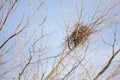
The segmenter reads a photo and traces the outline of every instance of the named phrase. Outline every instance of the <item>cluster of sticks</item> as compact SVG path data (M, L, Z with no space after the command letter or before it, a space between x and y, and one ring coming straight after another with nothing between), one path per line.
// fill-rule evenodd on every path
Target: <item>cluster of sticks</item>
M83 45L88 39L88 38L94 31L88 26L82 25L79 23L78 23L73 27L75 27L74 31L72 33L67 39L68 45L69 50L70 49L79 45L79 44Z

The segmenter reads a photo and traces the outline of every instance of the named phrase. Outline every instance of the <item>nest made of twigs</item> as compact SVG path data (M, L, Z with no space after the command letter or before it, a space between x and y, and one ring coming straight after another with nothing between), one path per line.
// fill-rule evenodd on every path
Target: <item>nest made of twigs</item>
M67 39L68 45L69 50L70 49L79 45L82 45L88 40L89 36L95 31L92 31L92 30L89 26L83 25L79 23L78 23L74 26L75 28L71 34Z

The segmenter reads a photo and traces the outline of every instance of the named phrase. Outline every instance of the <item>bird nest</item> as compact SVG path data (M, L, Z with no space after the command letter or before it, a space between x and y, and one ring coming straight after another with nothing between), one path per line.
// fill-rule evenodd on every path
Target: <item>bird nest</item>
M71 35L67 37L67 40L66 40L68 44L68 48L70 49L75 47L79 45L84 45L84 44L88 39L90 35L94 32L89 26L82 25L79 23L78 23L74 26L75 28L71 34Z

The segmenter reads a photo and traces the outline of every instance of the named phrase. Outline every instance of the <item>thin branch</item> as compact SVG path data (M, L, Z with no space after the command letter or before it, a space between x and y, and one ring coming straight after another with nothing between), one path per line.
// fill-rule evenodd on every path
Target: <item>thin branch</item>
M0 31L1 31L7 20L10 14L14 8L15 4L19 1L16 0L15 1L12 6L9 10L6 17L5 18L1 26L0 27Z
M44 78L45 73L43 73L41 79L42 80L43 80L43 76Z
M36 13L41 7L45 1L46 0L42 1L41 3L36 9L33 13L31 17L30 17L28 21L21 30L20 30L11 36L4 42L3 43L0 47L0 49L11 39L22 32L31 21L34 16ZM18 26L18 28L21 24L23 20L24 16L23 17L20 22ZM40 25L42 25L46 20L46 16L45 19L42 21Z
M69 75L80 65L81 61L77 64L77 65L70 70L62 79L62 80L66 80L64 79Z
M116 55L120 52L120 49L118 49L112 56L105 67L100 71L94 79L94 80L98 80L98 77L102 75L108 68Z
M79 61L80 60L76 60L78 61L78 64L71 69L62 79L62 80L66 80L64 79L73 72L82 62L86 57L86 53L88 49L88 44L85 50L85 54L83 58ZM91 80L91 79L88 73L87 73L89 77L90 80ZM83 65L82 65L86 71L87 71Z
M71 50L67 52L65 56L62 58L61 59L58 63L47 76L45 79L45 80L49 80L50 78L51 77L52 77L57 70L61 64L62 62L63 64L63 62L71 53L75 48L72 48Z
M109 80L115 76L120 73L120 64L114 71L106 80Z
M19 80L21 80L21 77L24 72L30 63L32 59L32 56L30 54L30 58L28 62L23 69L19 75Z

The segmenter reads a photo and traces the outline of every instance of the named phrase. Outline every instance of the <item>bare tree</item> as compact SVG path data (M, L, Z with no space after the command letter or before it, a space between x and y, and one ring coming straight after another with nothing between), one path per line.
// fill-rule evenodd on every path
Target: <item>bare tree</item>
M119 46L117 50L115 47L116 47L117 40L118 40L116 36L117 32L117 31L112 34L114 34L113 38L114 36L112 44L105 41L104 42L108 45L112 47L112 53L111 51L112 55L106 64L103 68L104 69L100 69L102 70L95 76L94 80L98 80L99 76L101 76L109 67L112 63L112 62L116 56L120 53L120 49Z
M69 3L66 4L64 0L61 0L62 4L62 17L64 25L62 25L65 33L60 36L64 35L64 40L62 44L62 49L60 45L58 52L53 54L51 53L57 48L53 48L52 45L49 45L49 40L51 33L47 32L45 24L48 16L47 12L50 11L49 7L49 3L45 0L24 0L26 1L18 0L0 0L0 79L5 80L3 79L16 80L100 80L105 80L120 79L119 75L120 67L120 58L119 60L120 52L120 40L119 33L120 29L119 27L120 11L118 10L120 7L120 0L95 0L95 3L88 0L68 0L73 4L69 4L70 8L66 9L68 7L64 7ZM60 13L55 13L58 14Z
M31 80L36 74L37 76L37 72L36 68L38 67L34 67L34 69L31 69L34 64L34 66L38 65L40 66L41 64L39 63L40 61L36 63L32 63L35 61L41 58L43 52L44 53L46 51L47 47L47 45L44 45L42 40L45 39L45 35L46 36L43 30L44 30L43 24L45 23L47 16L47 7L45 3L45 0L40 1L36 1L34 2L30 0L24 2L21 0L0 0L0 36L1 40L0 47L0 78L3 79L15 79L19 80L28 79L30 78ZM44 8L44 14L39 14L37 13L41 13L40 8L41 10L42 6L46 6ZM34 20L37 20L35 19L40 20L34 24ZM39 77L40 72L37 77L36 75L36 79L39 78ZM36 5L36 6L34 5L35 3ZM37 17L37 18L35 17L36 15ZM35 45L38 44L40 45ZM38 35L40 36L37 36ZM41 57L38 57L39 56Z
M95 38L96 35L100 35L101 32L101 36L103 36L102 34L106 29L111 30L112 25L114 28L115 24L114 24L120 16L119 11L113 14L114 10L118 7L120 3L119 1L115 1L109 0L108 3L105 4L105 2L101 0L99 0L95 9L90 15L88 12L89 16L88 20L86 23L84 20L85 12L87 5L85 5L85 1L83 0L73 0L73 5L71 10L68 16L68 20L65 20L66 15L63 20L64 20L65 27L66 31L65 50L66 48L65 52L62 52L63 56L59 59L55 66L50 72L45 79L45 80L54 79L70 80L73 79L77 80L81 79L93 80L91 79L97 80L101 75L105 73L105 71L109 68L112 63L113 59L119 54L119 47L116 51L116 36L115 34L114 36L112 46L112 57L111 57L103 68L102 67L94 73L94 71L96 69L91 70L90 67L94 65L90 64L90 62L93 62L94 64L94 61L92 61L93 58L98 59L94 57L91 58L91 55L95 55L95 53L89 53L89 52L92 47L92 46L90 47L91 44L88 43L90 43L90 39ZM64 8L65 8L63 4L63 15L64 17ZM71 22L74 22L72 26L71 27ZM77 17L75 13L75 11L77 13ZM98 63L96 64L102 63L98 61ZM82 66L85 69L81 69ZM94 79L93 72L95 76L96 75ZM81 3L81 6L78 5ZM99 56L99 54L96 54L97 55ZM77 65L73 64L76 63ZM98 71L100 72L96 73ZM88 1L87 3L89 3ZM103 4L104 2L104 6ZM114 33L116 34L116 32ZM95 49L94 51L96 51ZM90 60L88 59L90 58ZM73 20L74 19L76 20ZM102 42L101 43L102 45ZM77 70L79 71L76 71ZM76 78L73 78L74 77Z

